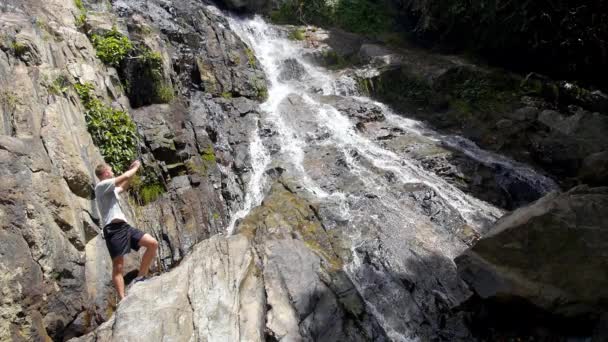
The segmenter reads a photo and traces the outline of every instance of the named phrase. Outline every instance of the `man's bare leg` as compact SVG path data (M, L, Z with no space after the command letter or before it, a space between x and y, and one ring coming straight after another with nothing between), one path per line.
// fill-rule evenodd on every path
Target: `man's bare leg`
M142 238L138 242L139 246L145 247L146 249L141 262L138 277L146 276L148 274L149 268L155 257L157 252L158 244L157 240L152 237L152 236L148 234L144 234Z
M112 279L119 296L121 301L125 296L125 289L123 275L124 260L124 256L118 256L113 259Z

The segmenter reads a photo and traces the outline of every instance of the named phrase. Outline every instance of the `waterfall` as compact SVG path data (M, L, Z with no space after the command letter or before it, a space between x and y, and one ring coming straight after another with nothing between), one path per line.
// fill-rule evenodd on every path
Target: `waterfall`
M301 42L289 40L284 29L268 24L258 16L251 18L228 17L229 25L252 49L269 79L268 98L261 106L260 126L271 130L272 134L260 135L260 129L252 130L250 145L252 171L243 208L234 216L228 231L232 234L236 220L245 216L250 209L260 204L271 180L265 170L272 166L286 170L282 173L298 184L299 194L318 206L326 230L336 229L349 246L351 256L344 266L344 270L380 324L393 341L416 341L422 318L427 315L424 302L433 298L438 283L445 284L446 300L456 304L464 292L456 277L452 259L464 250L471 239L505 213L502 209L466 193L439 175L425 168L409 151L409 147L421 147L428 150L454 150L479 163L505 173L505 179L516 179L530 184L542 194L558 188L554 182L526 166L482 149L464 138L444 135L434 131L420 122L398 115L385 105L359 94L355 80L346 75L316 65L304 56L311 51ZM422 284L422 289L410 294L391 274L411 274L413 268L427 268L426 262L438 264L432 268L446 268L443 274L430 273L413 283ZM376 131L394 133L405 143L384 144L381 139L357 127L357 114L377 116L364 122L380 127ZM417 304L407 310L395 312L394 305L410 306ZM376 290L379 283L386 289L382 294Z

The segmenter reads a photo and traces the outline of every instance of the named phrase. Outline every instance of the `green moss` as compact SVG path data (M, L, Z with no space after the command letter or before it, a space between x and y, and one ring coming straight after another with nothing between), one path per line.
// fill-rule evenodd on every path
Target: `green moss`
M170 85L166 84L162 84L156 88L156 96L157 102L162 103L168 103L172 101L174 97L174 91L172 87Z
M25 54L28 50L27 46L25 44L15 41L14 41L11 46L15 56L19 57Z
M214 220L218 220L220 217L220 215L219 214L214 212L212 215L212 217Z
M122 61L126 58L133 49L133 45L128 38L117 31L116 27L113 27L113 29L102 36L96 35L92 35L91 40L97 51L97 57L106 64L111 66L118 67Z
M160 184L151 184L142 186L138 192L144 206L145 205L152 202L159 198L165 191L164 187Z
M255 67L256 65L256 59L254 54L252 50L248 48L246 48L245 50L246 56L247 54L249 64L251 67Z
M224 92L220 95L224 98L227 99L231 99L232 97L232 93L230 92Z
M305 30L300 28L296 28L289 33L288 38L291 40L301 41L305 40L306 36L305 35Z
M209 147L205 149L204 149L201 155L201 157L204 161L216 163L216 157L214 152L213 147Z
M62 75L57 76L55 79L47 88L50 94L59 95L65 94L68 90L71 85L71 84L67 76L62 74Z
M78 10L83 11L85 11L86 10L82 1L83 0L74 0L74 3Z
M197 174L202 177L206 177L207 175L207 166L204 164L197 163L193 160L189 160L185 162L185 164L188 174Z
M87 17L86 13L82 13L75 17L75 24L77 28L81 28L85 26L86 24Z
M93 84L88 83L83 84L75 84L74 87L81 100L86 110L85 117L87 124L87 128L95 144L99 149L105 160L113 169L117 173L123 172L130 163L135 159L139 137L134 123L125 111L115 109L103 103L95 96Z

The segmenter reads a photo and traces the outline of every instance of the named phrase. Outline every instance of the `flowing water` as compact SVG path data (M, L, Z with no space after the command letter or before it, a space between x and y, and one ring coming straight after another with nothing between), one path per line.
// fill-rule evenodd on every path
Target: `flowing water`
M266 169L280 167L284 175L297 183L301 193L309 200L318 204L326 229L339 229L350 247L350 255L344 268L368 306L390 339L401 341L418 340L424 334L418 326L423 325L427 317L436 313L439 309L426 307L425 302L435 295L434 284L442 284L445 301L456 306L464 290L455 278L452 259L466 248L468 232L462 226L479 232L503 214L503 210L465 193L438 175L426 169L405 150L383 143L372 134L357 128L357 107L380 116L376 124L381 132L397 132L413 144L429 149L449 147L482 164L488 165L528 184L543 193L556 189L555 183L526 166L478 148L474 143L460 137L445 136L426 128L421 123L395 114L386 106L359 94L354 79L313 64L305 58L304 43L287 40L285 32L256 17L251 19L229 18L230 26L253 50L269 80L268 99L261 106L262 112L258 126L271 133L260 135L261 128L252 131L250 145L252 172L242 210L234 214L227 233L232 234L237 220L245 216L250 209L260 204L271 181ZM285 77L286 61L297 66L299 77ZM395 274L414 283L415 289L404 290L402 281L395 281ZM415 274L430 269L442 270L440 274ZM401 307L398 313L393 312L395 304ZM381 285L384 290L380 294L376 288Z

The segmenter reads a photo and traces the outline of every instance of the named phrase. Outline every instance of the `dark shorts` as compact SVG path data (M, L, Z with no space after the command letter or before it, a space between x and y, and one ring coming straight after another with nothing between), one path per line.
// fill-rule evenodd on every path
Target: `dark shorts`
M125 222L121 222L117 223L110 223L103 228L103 232L108 250L112 259L116 257L126 255L132 250L138 251L140 247L138 244L144 233Z

